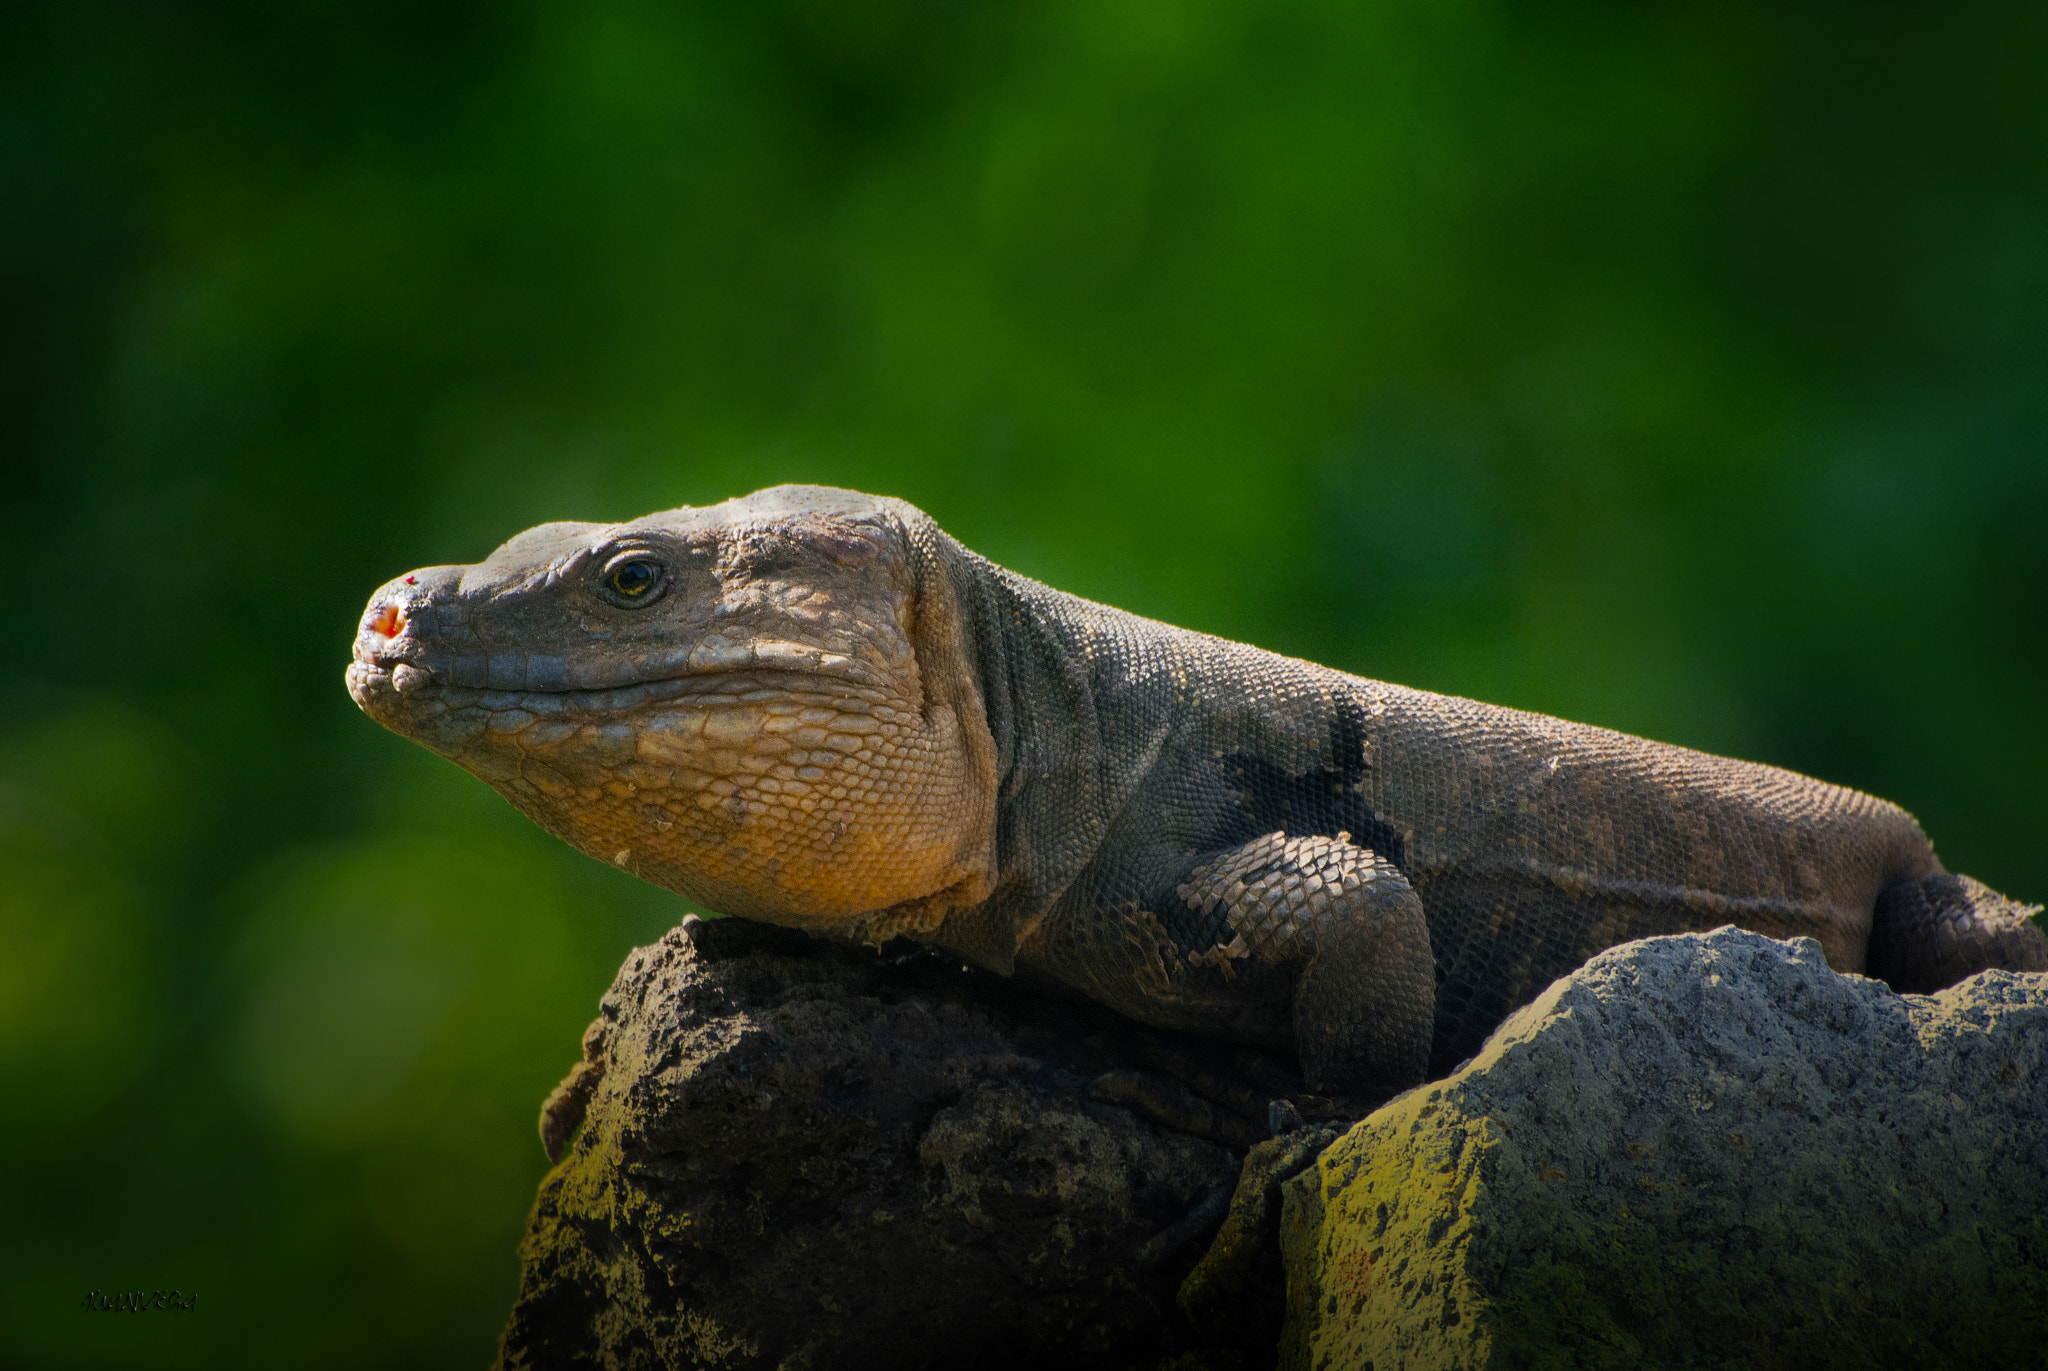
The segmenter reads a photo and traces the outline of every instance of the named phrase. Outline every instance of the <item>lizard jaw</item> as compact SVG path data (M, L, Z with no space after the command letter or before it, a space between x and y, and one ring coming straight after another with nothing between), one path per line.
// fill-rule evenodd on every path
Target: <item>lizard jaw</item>
M768 671L702 673L604 691L498 691L448 684L405 662L387 666L358 661L347 669L349 691L370 718L469 769L544 827L585 852L721 910L779 923L846 932L860 917L919 901L967 881L957 814L963 807L959 723L952 713L841 679ZM946 909L941 903L902 917L934 923Z

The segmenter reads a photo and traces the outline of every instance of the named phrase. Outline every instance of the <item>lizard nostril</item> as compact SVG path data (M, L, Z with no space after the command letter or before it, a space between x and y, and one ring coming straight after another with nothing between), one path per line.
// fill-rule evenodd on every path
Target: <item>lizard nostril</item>
M369 625L372 630L387 638L396 637L403 629L405 625L404 615L397 605L387 605Z

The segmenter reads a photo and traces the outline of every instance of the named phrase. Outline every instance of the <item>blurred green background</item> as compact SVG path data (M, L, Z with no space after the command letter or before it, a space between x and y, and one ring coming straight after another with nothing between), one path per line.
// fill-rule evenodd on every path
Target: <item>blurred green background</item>
M470 560L537 520L614 519L800 479L906 496L976 550L1069 591L1347 669L1786 765L1895 798L1919 814L1949 863L2019 897L2048 898L2048 10L2032 6L1521 4L1463 0L973 3L116 5L17 1L0 12L0 402L13 628L0 685L0 1361L13 1366L480 1366L516 1287L515 1243L543 1164L533 1119L626 948L655 938L685 907L543 837L480 784L360 718L341 686L355 616L372 587L412 565ZM84 1314L90 1288L197 1290L193 1314Z

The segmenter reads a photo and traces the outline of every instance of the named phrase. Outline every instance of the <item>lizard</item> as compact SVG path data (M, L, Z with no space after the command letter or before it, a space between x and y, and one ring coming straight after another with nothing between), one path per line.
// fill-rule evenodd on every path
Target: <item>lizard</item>
M898 936L941 947L980 967L1093 999L1143 1023L1295 1052L1312 1089L1378 1099L1449 1070L1552 981L1614 943L1734 924L1777 938L1814 937L1831 966L1927 993L1985 968L2048 970L2048 941L2028 907L1944 868L1915 819L1894 804L1788 771L1469 700L1380 682L1132 615L1055 590L979 557L907 502L826 487L782 485L712 506L679 508L620 524L548 523L520 533L477 564L420 568L377 589L358 623L346 684L370 718L470 770L543 827L587 853L725 914L875 946Z

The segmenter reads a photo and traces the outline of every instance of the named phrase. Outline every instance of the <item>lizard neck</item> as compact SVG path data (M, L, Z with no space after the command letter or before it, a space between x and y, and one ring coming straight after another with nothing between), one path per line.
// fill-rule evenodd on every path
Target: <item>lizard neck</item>
M996 890L990 900L949 920L940 941L989 968L1008 973L1022 939L1095 856L1176 719L1176 692L1153 679L1183 657L1179 640L1196 636L1052 589L998 566L955 544L952 558L970 659L977 670L999 775L995 822Z

